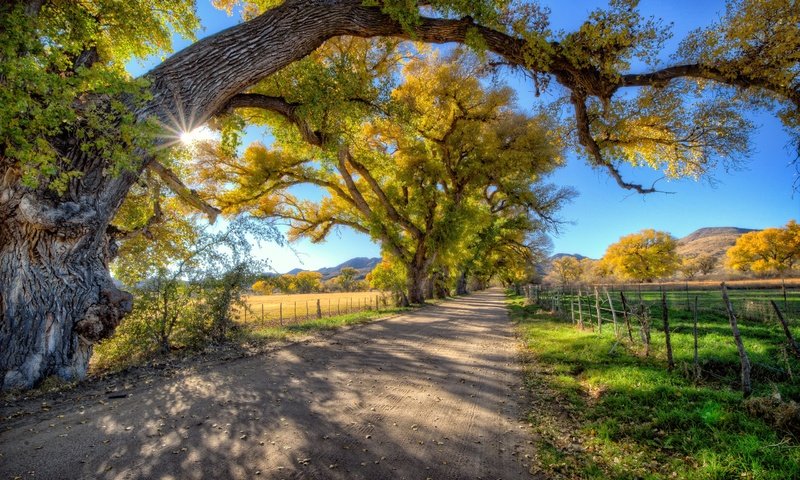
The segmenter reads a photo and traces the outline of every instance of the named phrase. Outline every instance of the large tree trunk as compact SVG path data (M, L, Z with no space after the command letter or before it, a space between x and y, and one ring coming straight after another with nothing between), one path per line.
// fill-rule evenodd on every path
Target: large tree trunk
M421 304L425 303L425 293L426 279L427 275L425 270L416 267L412 265L408 269L406 283L408 292L407 296L409 304Z
M30 388L46 377L54 375L67 380L80 379L85 375L93 343L110 335L123 316L131 310L131 296L117 289L109 276L107 262L113 254L114 241L106 235L105 222L86 218L84 206L72 203L68 209L49 209L36 201L33 194L29 193L15 202L17 215L5 218L0 227L0 378L2 389ZM67 211L73 212L72 219L65 216Z
M464 295L468 294L468 290L467 286L468 284L467 277L468 279L468 274L467 270L463 270L459 275L456 285L456 295Z

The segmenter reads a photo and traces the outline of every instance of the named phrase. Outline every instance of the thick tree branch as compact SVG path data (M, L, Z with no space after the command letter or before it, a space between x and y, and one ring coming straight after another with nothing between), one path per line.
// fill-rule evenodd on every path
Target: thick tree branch
M348 159L350 154L347 146L340 146L338 153L338 158L337 169L344 181L348 191L355 202L355 206L368 218L372 218L374 213L355 183L350 172L347 168Z
M422 238L422 231L408 219L400 214L394 206L380 185L367 168L362 164L354 159L348 151L347 160L356 170L367 183L378 198L381 205L386 211L389 219L403 226L415 238Z
M300 131L302 137L307 143L321 147L324 143L324 138L322 132L312 130L307 122L296 114L296 110L300 105L295 103L291 103L281 97L269 96L261 94L249 93L240 93L232 97L225 105L222 109L223 112L239 108L258 108L276 113L282 116L287 120L297 126Z
M620 76L619 87L636 87L647 86L659 88L664 86L673 80L681 78L691 78L711 80L720 83L738 87L744 89L755 87L761 88L788 100L800 110L800 90L770 82L768 78L745 76L739 73L729 73L719 66L713 66L698 64L684 64L664 68L657 71L640 74L627 74ZM739 69L734 66L728 70L735 72Z
M574 106L576 123L579 143L586 148L591 157L591 162L595 165L603 167L606 169L619 186L625 189L633 190L641 194L657 193L656 189L652 187L646 189L643 185L626 182L622 177L619 171L616 167L603 157L601 149L591 133L589 116L587 110L585 102L585 97L573 92L571 95L571 102Z
M208 218L209 222L213 224L218 216L222 211L210 205L198 196L196 192L185 185L176 174L157 161L153 161L148 164L148 168L160 177L169 188L185 202L204 213Z

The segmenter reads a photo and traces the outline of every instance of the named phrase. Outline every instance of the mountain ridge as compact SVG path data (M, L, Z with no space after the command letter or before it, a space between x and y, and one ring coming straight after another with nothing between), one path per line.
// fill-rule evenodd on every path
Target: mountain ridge
M356 269L359 273L355 278L362 279L375 268L382 259L379 257L353 257L333 267L323 267L316 270L312 270L297 268L290 270L286 274L296 275L297 273L305 271L311 271L321 273L324 280L328 280L339 275L342 269L348 267Z

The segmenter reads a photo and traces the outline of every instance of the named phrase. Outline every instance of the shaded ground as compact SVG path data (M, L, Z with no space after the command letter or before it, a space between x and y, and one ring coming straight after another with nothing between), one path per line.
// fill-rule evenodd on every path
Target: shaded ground
M268 354L211 365L197 371L126 386L126 398L69 393L73 397L54 405L40 405L41 399L3 408L0 426L0 477L36 478L254 478L317 478L408 479L528 478L530 444L526 423L520 423L524 403L516 341L499 291L489 291L349 330L328 337L280 348ZM20 410L38 410L34 413L14 416Z

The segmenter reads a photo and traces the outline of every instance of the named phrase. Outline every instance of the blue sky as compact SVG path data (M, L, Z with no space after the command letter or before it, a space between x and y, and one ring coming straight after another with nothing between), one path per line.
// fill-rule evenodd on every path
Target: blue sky
M581 194L560 212L565 223L553 239L555 252L576 253L599 259L609 244L615 242L620 236L647 228L665 230L680 238L701 227L728 226L759 228L784 225L789 219L800 219L800 192L794 193L793 185L797 177L787 136L776 119L766 114L755 113L750 117L759 128L752 137L753 153L738 171L726 171L721 167L711 173L715 182L686 180L659 182L658 187L673 194L638 195L622 189L602 171L594 170L572 153L568 158L567 165L553 174L550 180L559 185L574 187ZM284 272L296 267L311 269L335 265L355 256L380 256L379 247L364 235L345 228L333 233L325 243L317 245L302 240L289 248L263 244L258 255L269 260L275 271ZM680 39L689 31L718 19L724 10L724 1L708 0L643 0L640 5L643 12L673 23L673 40L669 42L666 54L672 53ZM591 10L607 3L600 1L543 1L552 9L551 22L554 30L577 28ZM209 1L198 0L198 10L204 29L198 36L202 37L238 23L238 19L212 8ZM520 108L534 107L537 101L532 94L533 86L510 74L508 81L518 92ZM647 185L661 176L658 172L626 170L627 177ZM128 66L132 74L141 74L161 59L154 58ZM254 131L247 136L252 140L259 139L261 133ZM188 42L178 40L175 49L183 48ZM307 195L316 195L312 189L306 189Z

